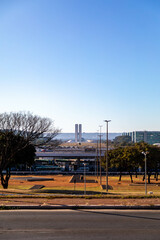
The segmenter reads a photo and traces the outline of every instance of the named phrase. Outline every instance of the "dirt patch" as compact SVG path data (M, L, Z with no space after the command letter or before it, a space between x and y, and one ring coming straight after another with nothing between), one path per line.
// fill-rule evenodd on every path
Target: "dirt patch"
M56 206L65 205L76 205L74 206L81 205L94 205L101 206L105 205L112 206L118 205L125 206L139 206L137 205L146 206L160 205L160 200L159 198L151 199L94 199L68 198L57 198L53 199L41 198L7 198L5 199L0 199L0 205L36 205L58 205Z
M73 175L70 180L69 183L84 183L84 179L83 175ZM94 179L95 180L91 179L86 179L86 183L98 183L98 181Z
M9 187L7 191L11 191L13 192L19 190L25 191L28 190L35 185L45 185L45 187L44 190L56 190L56 193L65 191L64 194L65 192L82 191L83 193L85 185L83 179L79 182L76 181L76 184L74 181L70 182L71 178L71 176L65 175L51 175L43 176L45 175L37 176L27 175L27 177L23 175L24 176L12 176L9 182ZM130 177L128 176L123 176L121 182L119 181L119 177L117 176L113 176L109 177L109 194L118 195L116 194L123 195L129 194L132 195L144 195L145 191L145 186L144 181L142 181L143 176L142 175L137 178L134 175L133 178L134 184L131 184ZM100 178L95 176L87 176L86 179L86 191L89 192L95 192L101 194L101 193L105 193L106 190L101 188L100 183ZM157 195L156 196L160 195L160 181L156 181L152 175L151 180L151 184L147 184L147 192L153 192L153 195ZM106 185L106 181L105 177L102 177L102 185ZM36 181L36 177L43 177L43 181ZM53 180L49 181L45 181L45 184L44 183L44 178L49 179L47 178L53 179L54 177L54 182ZM33 178L34 176L35 182L29 181L26 180L29 179ZM0 191L3 191L1 185L1 189Z
M0 189L0 205L44 205L42 204L51 205L95 205L99 206L104 205L120 205L124 206L129 205L133 206L138 205L146 205L150 206L155 205L160 205L160 198L154 196L159 196L159 187L160 181L156 182L153 175L151 179L153 184L148 185L147 188L148 192L152 190L154 198L125 198L126 195L137 196L144 196L145 189L144 187L144 183L142 180L142 176L138 176L138 178L133 177L134 183L136 184L130 185L130 180L129 176L123 176L121 182L118 181L118 176L113 177L109 177L109 184L112 188L109 189L108 196L109 198L105 198L97 197L102 194L106 193L105 190L103 191L100 186L99 181L96 176L87 176L86 189L89 193L93 189L99 193L95 198L91 198L91 196L84 198L77 198L76 195L72 198L62 197L58 197L53 194L44 193L43 189L48 190L55 190L59 193L64 191L68 191L73 192L75 189L81 192L83 197L84 189L84 182L76 183L76 187L74 183L70 183L71 177L72 176L54 175L54 181L45 181L45 188L42 189L42 192L38 193L35 193L35 197L31 197L34 195L34 191L28 190L35 185L43 185L44 181L35 181L33 182L27 181L27 178L35 177L37 176L28 175L27 177L23 176L12 176L9 182L9 188L6 190ZM53 175L46 175L48 176L40 175L44 178L53 178ZM102 184L105 184L105 177L102 177ZM23 196L28 194L28 195L25 199ZM119 196L119 198L113 198L115 197ZM96 179L99 182L95 182Z

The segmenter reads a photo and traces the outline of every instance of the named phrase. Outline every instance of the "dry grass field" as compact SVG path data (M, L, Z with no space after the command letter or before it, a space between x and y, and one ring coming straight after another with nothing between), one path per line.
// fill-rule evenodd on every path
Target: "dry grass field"
M35 185L44 185L44 187L38 192L54 193L54 191L57 193L67 193L67 191L71 193L75 193L78 191L83 193L84 189L84 184L83 180L75 184L70 182L72 176L55 175L39 176L19 176L11 176L8 189L4 191L9 192L24 191L24 193L30 191L35 192L29 189ZM121 182L118 181L120 177L116 176L110 176L109 179L109 187L110 185L109 194L112 195L119 195L123 196L128 195L144 195L145 190L145 186L142 180L143 175L137 177L133 176L133 183L130 182L130 176L122 176ZM91 192L97 194L102 194L106 192L100 185L100 179L94 176L86 176L86 191ZM160 195L160 180L156 181L152 175L151 180L151 184L147 184L147 192L153 192L154 195ZM52 178L55 180L43 181L27 181L28 177L40 178L39 177L48 178ZM102 177L102 184L105 185L105 177ZM3 192L2 186L0 186L0 191Z
M109 190L108 194L100 187L99 181L93 184L93 180L98 180L93 176L87 176L86 180L87 180L86 186L87 194L91 193L94 195L84 195L84 182L78 183L74 187L74 183L70 183L71 177L73 176L64 176L60 175L48 176L16 176L11 177L9 184L9 188L5 190L0 187L0 207L9 206L30 205L34 206L39 205L54 205L58 206L65 205L72 205L76 206L81 205L95 205L99 206L104 205L120 205L124 206L128 205L131 206L135 205L148 206L154 206L160 205L160 179L157 183L152 175L151 184L147 186L149 191L153 191L153 194L146 198L144 193L145 191L144 186L144 182L142 182L142 176L138 176L138 178L133 177L133 184L131 184L129 176L123 176L121 182L118 181L118 177L109 177L109 185L113 188ZM54 180L46 181L27 181L27 177L32 177L37 178L41 177L46 178L54 178ZM37 191L29 190L35 185L44 185L44 188ZM105 184L105 177L102 178L102 183ZM72 193L67 195L64 193Z

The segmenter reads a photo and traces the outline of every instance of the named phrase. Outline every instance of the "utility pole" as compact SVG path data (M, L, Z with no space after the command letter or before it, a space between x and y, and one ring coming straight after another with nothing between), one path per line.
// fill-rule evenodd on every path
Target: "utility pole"
M100 152L99 156L100 154L100 185L102 185L102 178L101 165L102 165L101 158L101 135L102 137L101 130L102 126L99 126L100 130L100 136L99 134L100 140L100 149L99 154Z
M105 123L106 121L106 192L108 192L108 123L112 120L104 120Z
M84 195L86 195L86 163L84 163Z
M98 180L98 175L99 167L98 160L99 162L98 153L98 130L97 133L97 147L96 151L97 155L97 170L96 168L97 172L97 178Z
M147 160L146 155L149 153L147 152L142 152L142 153L145 157L145 195L147 195Z

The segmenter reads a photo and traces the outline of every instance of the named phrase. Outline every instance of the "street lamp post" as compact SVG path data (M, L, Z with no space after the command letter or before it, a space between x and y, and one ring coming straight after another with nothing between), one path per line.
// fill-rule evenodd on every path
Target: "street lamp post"
M100 140L100 147L99 152L100 156L100 165L99 163L100 167L100 185L102 185L102 174L101 170L102 166L102 162L101 161L102 161L101 156L101 135L102 137L101 130L102 126L99 126L100 130L100 136L99 134Z
M147 195L147 160L146 155L149 153L147 152L142 152L142 153L145 157L145 195Z
M108 123L112 120L104 120L105 123L106 121L106 192L108 192Z
M84 163L84 195L86 195L86 163Z
M98 130L97 133L97 142L96 155L96 159L97 165L96 163L97 167L96 165L97 177L98 180L98 172L99 168L98 164L99 166L98 161L99 161L98 156Z

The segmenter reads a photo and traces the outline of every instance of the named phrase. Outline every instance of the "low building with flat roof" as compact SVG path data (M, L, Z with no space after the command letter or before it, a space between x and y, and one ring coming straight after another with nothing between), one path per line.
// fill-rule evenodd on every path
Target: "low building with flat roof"
M136 143L139 142L145 142L149 144L151 144L160 143L160 131L132 131L134 132L123 133L123 135L126 135L131 136L132 140L132 142Z

